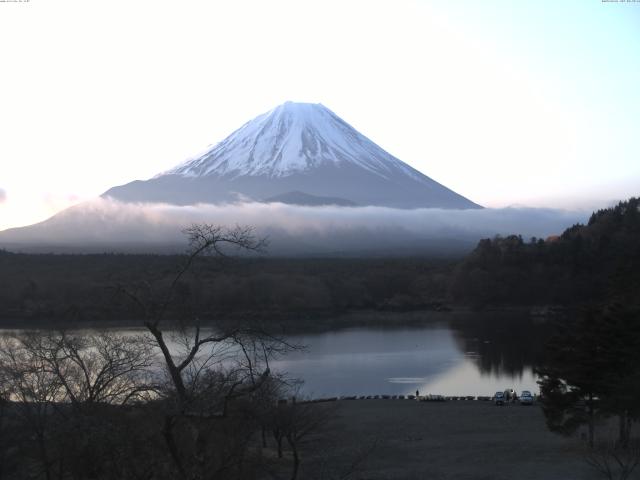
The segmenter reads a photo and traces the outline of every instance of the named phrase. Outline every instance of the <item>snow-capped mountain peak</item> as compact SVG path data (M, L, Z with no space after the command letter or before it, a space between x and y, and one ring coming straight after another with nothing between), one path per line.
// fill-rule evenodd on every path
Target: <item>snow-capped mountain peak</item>
M322 104L286 102L248 122L202 155L163 173L194 177L213 175L226 176L253 176L284 177L329 163L336 165L347 163L358 166L386 179L393 169L399 169L412 176L413 170L362 135Z
M383 206L393 208L435 207L440 208L482 208L447 188L389 154L321 104L287 102L246 123L222 141L201 155L146 181L136 181L109 189L103 196L131 202L158 202L182 205L204 203L260 202L265 201L310 205Z

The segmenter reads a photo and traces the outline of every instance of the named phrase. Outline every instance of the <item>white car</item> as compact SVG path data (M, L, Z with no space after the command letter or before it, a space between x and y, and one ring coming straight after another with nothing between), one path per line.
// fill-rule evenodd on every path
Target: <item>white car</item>
M525 390L521 392L519 399L520 404L523 405L532 405L534 401L534 399L530 391Z

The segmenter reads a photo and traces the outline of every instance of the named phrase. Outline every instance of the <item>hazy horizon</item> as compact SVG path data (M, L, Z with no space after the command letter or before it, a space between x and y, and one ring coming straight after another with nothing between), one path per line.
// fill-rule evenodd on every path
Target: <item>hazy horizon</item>
M378 2L237 2L227 5L193 2L183 5L145 1L125 5L70 0L61 2L0 3L0 38L7 47L0 54L6 73L0 81L2 143L0 149L0 230L41 221L69 206L96 197L113 186L153 176L176 165L222 139L245 122L287 100L323 103L385 150L449 188L486 207L501 208L511 205L585 210L600 208L637 194L640 183L640 148L634 134L640 129L639 57L635 53L640 45L640 8L637 3L589 2L444 2L436 1Z
M270 241L265 253L278 256L341 255L356 256L374 254L401 256L417 254L461 254L470 251L481 238L519 234L527 241L531 237L544 238L561 233L573 224L586 222L591 212L522 208L453 210L436 208L400 209L381 207L302 206L273 203L202 204L186 206L152 203L126 203L107 198L88 201L73 207L38 225L0 232L0 248L18 251L39 251L93 253L113 251L124 252L139 252L145 247L154 253L183 251L188 243L182 231L192 224L207 223L232 227L239 224L253 226L258 237L266 236Z

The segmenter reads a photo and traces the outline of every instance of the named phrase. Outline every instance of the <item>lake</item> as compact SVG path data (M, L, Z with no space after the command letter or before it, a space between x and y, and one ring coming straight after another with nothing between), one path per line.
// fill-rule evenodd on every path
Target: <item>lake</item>
M269 363L273 371L304 381L300 391L302 395L314 397L365 395L400 395L415 394L417 389L421 395L434 394L457 396L476 395L493 395L496 391L514 388L518 393L524 389L539 392L532 366L541 358L546 328L527 317L517 317L507 314L474 314L465 316L447 315L448 321L428 321L417 326L375 327L349 328L319 333L286 336L290 343L307 346L304 350L292 352ZM125 334L145 333L140 328L116 329L110 331ZM167 335L171 350L179 349Z
M537 379L532 370L533 355L520 355L515 360L509 351L531 352L531 346L522 345L523 336L509 336L508 331L497 329L478 337L474 330L466 330L450 324L438 324L409 328L355 328L316 334L293 336L290 341L308 346L305 351L291 353L270 365L273 369L304 380L302 393L315 397L350 395L414 394L418 389L420 394L463 395L492 395L497 391L512 387L519 393L522 389L538 392ZM501 350L501 336L497 332L520 344Z

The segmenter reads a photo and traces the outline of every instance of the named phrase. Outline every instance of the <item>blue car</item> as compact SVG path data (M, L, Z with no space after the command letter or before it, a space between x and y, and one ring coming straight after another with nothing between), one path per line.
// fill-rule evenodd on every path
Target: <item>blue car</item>
M519 396L519 401L521 405L532 405L534 401L533 395L532 395L530 391L528 391L524 390L523 392L522 390L520 397Z

